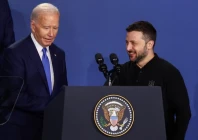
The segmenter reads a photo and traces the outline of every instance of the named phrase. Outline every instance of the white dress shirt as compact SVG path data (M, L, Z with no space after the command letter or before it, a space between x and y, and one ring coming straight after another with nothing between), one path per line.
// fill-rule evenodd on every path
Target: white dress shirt
M47 52L46 53L49 60L50 66L51 81L52 85L52 89L53 91L54 83L54 73L52 63L51 57L49 49L49 45L47 48L46 46ZM34 37L34 36L31 32L31 37L37 50L41 60L42 61L43 52L42 51L43 47L38 43Z

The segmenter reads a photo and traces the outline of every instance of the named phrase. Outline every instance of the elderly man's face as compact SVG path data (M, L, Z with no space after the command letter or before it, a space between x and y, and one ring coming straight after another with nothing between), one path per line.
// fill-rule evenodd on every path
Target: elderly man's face
M35 38L40 45L44 47L50 46L54 41L58 32L59 22L59 14L57 13L41 13L36 21L31 21L31 25L32 33L33 33Z

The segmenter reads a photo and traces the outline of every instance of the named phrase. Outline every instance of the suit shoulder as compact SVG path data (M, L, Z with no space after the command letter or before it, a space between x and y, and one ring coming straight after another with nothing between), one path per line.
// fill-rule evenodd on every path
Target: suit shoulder
M26 44L25 46L26 42L26 38L24 38L22 39L17 41L12 44L7 48L5 49L10 50L11 50L15 52L15 51L19 51L20 53L20 50L26 48Z

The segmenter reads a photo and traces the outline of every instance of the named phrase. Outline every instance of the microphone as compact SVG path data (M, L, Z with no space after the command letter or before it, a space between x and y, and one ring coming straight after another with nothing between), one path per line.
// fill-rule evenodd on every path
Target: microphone
M113 70L112 71L113 73L115 70L118 75L120 73L121 65L119 64L119 60L116 54L115 53L111 53L109 57L111 62L114 66Z
M99 68L98 66L100 73L101 71L107 80L109 78L108 69L107 71L107 66L108 65L104 64L104 60L103 56L99 53L98 52L95 56L95 61L96 59L97 64L99 64Z
M114 73L115 71L115 74L112 74L110 75L114 77L110 77L114 79L110 82L112 83L109 83L109 86L112 86L115 80L117 79L120 72L121 66L119 63L119 60L116 54L115 53L111 53L109 56L111 62L114 66L112 70L108 72L110 73Z
M99 65L102 64L103 64L104 60L101 54L100 53L96 53L98 54L95 54L95 59L98 65L99 63Z
M111 62L113 65L117 65L119 60L116 54L115 53L111 53L109 57L110 57Z

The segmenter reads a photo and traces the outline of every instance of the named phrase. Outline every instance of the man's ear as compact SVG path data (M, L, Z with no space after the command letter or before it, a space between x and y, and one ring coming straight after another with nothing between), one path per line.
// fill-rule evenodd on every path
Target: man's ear
M148 50L149 50L153 49L154 43L154 42L155 41L151 40L147 42L147 46Z
M33 20L31 20L30 24L32 32L35 32L35 21Z

